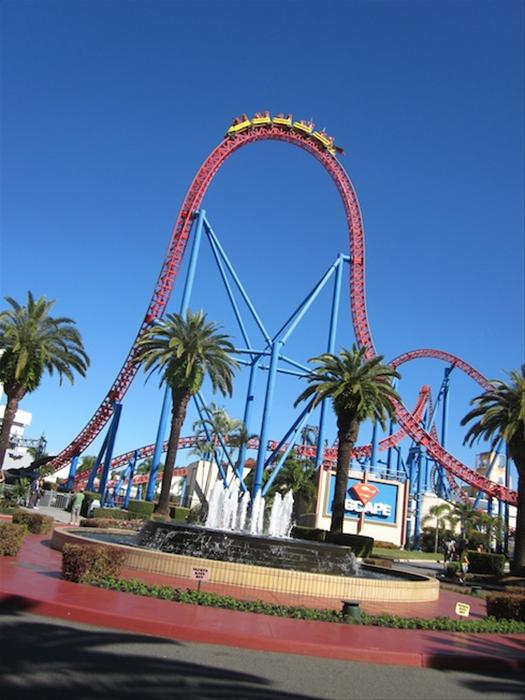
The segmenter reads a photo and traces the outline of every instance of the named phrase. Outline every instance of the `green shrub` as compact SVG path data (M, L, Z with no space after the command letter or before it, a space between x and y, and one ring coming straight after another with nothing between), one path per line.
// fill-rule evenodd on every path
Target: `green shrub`
M16 511L18 507L14 501L7 499L0 499L0 513L7 514L11 514Z
M228 609L289 618L351 624L360 624L401 629L417 629L456 632L483 633L525 633L525 623L515 620L503 619L499 620L494 617L478 619L458 620L447 617L427 618L406 618L390 614L372 615L362 612L360 618L351 620L343 617L342 612L331 609L318 609L276 604L260 600L237 600L231 596L195 589L181 589L145 583L141 581L108 577L95 583L101 588L190 604Z
M57 483L44 481L43 488L46 491L57 491L58 487Z
M153 514L155 504L151 501L147 501L130 499L128 506L128 512L133 515L134 518L139 517L147 519Z
M88 516L89 509L93 501L97 500L101 501L101 496L98 492L84 491L84 495L85 497L81 505L80 514L83 518Z
M93 517L100 519L102 518L105 519L126 520L130 519L131 514L126 510L117 508L99 508L94 511Z
M391 542L376 540L374 540L374 548L379 549L387 549L398 550L399 552L400 548L399 545L397 545Z
M517 620L525 623L525 593L491 593L486 596L487 615L492 616L497 619Z
M24 524L29 532L35 534L45 534L49 533L53 526L54 520L52 517L36 513L31 513L21 510L16 510L13 514L13 523Z
M174 519L177 522L186 522L191 509L180 506L176 506L175 508Z
M292 527L291 536L294 538L311 541L324 542L327 531L321 529L298 525Z
M459 576L460 571L460 567L459 562L455 561L457 562L448 562L446 568L446 576L450 578L455 578L453 577Z
M341 545L350 547L356 556L365 558L371 555L374 545L374 539L371 537L347 533L339 533L327 532L325 539L325 542L333 544Z
M109 578L118 577L126 557L125 552L112 548L69 544L65 544L63 548L62 571L62 577L67 580L78 583L92 583Z
M485 552L468 551L469 565L469 573L487 574L497 576L502 576L504 573L504 569L506 561L505 555Z
M85 527L106 529L111 528L115 529L134 530L138 530L144 522L143 520L118 520L110 518L103 518L93 517L95 518L82 519L80 523L80 527Z
M0 523L0 556L16 556L18 553L22 545L27 532L27 527L21 523L17 524L9 523Z
M395 560L385 557L380 557L376 556L374 557L362 559L364 563L379 567L386 568L392 568Z

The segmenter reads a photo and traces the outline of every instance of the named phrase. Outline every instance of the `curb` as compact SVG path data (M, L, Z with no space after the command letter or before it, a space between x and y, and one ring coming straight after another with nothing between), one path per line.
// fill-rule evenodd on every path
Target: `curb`
M460 653L451 645L450 653L441 652L399 651L382 647L367 648L363 641L351 647L327 642L311 641L307 626L303 631L302 625L331 624L306 621L292 621L299 634L292 640L277 636L270 630L261 634L260 625L248 623L257 621L253 618L266 619L264 615L221 610L224 615L250 616L246 623L239 626L243 631L225 631L222 625L212 621L207 625L200 625L196 619L193 624L112 613L95 606L91 608L54 601L44 601L34 596L1 593L0 598L0 610L11 611L25 611L37 615L175 640L220 645L258 650L328 658L384 665L397 665L445 670L508 672L525 672L525 657L500 657L477 654ZM494 635L480 635L480 641L492 641L492 645L498 644ZM398 635L411 634L412 630L387 630ZM398 648L406 647L410 639L406 635L403 641L400 637ZM188 609L197 607L178 603L168 603ZM199 608L201 618L206 615L206 608ZM354 635L359 638L361 630L356 626ZM249 628L260 628L254 634ZM228 629L235 630L234 626L230 624Z

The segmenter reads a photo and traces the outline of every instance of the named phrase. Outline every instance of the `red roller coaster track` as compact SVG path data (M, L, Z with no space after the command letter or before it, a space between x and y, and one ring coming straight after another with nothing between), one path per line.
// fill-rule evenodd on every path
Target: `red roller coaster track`
M350 302L353 325L358 344L366 348L368 359L376 355L366 311L364 256L364 230L358 202L352 183L339 161L309 135L283 126L273 125L254 127L226 138L216 147L199 169L186 195L173 230L165 258L148 308L135 340L120 371L103 401L89 422L79 434L50 464L56 471L66 465L75 454L80 454L98 435L111 416L113 409L113 401L122 399L139 369L134 361L137 350L137 340L148 327L165 312L185 250L195 211L199 208L210 182L226 159L241 147L257 141L274 140L293 144L307 151L322 164L334 182L340 194L345 211L349 235L350 255ZM405 433L424 446L430 455L454 476L493 497L513 505L517 503L517 493L494 483L475 472L448 453L434 438L421 427L419 420L400 403L396 403L396 414L398 422ZM401 356L392 363L396 366L405 361L419 357L433 357L450 362L464 371L486 389L491 384L467 363L447 353L434 350L417 350Z

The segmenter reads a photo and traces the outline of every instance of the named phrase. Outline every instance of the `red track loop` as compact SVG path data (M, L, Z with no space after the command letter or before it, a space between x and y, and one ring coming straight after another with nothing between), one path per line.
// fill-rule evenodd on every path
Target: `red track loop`
M349 235L350 253L350 301L353 324L357 343L366 348L368 359L376 355L367 317L366 306L364 263L364 232L358 201L351 182L343 167L334 157L313 139L296 131L273 124L265 127L252 128L223 140L208 157L197 173L187 193L175 224L161 271L148 308L135 340L122 368L107 395L85 428L50 464L57 470L69 462L73 455L81 453L98 435L112 414L112 401L122 399L139 369L134 362L138 339L149 326L164 313L184 254L194 213L200 206L209 184L225 160L240 147L256 141L275 140L291 143L309 152L321 163L332 178L340 194L345 211ZM421 428L418 420L399 402L396 406L397 419L401 427L411 438L424 445L431 456L455 476L492 496L511 504L517 504L516 493L485 479L463 464L443 449L438 442ZM467 364L456 358L457 363L469 368Z

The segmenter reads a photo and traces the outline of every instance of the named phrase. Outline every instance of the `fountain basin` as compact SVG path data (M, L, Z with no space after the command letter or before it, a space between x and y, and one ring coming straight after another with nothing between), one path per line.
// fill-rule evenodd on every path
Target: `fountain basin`
M357 564L355 556L349 547L290 538L264 536L193 525L164 523L156 521L147 521L137 535L137 545L168 553L236 563L297 571L349 576L357 573Z
M128 533L121 530L94 530L90 528L55 528L50 545L60 551L65 543L86 545L93 544L111 548L116 547L126 554L125 566L132 569L190 580L194 577L192 569L206 567L209 571L211 584L218 584L255 590L266 590L310 597L389 602L425 602L437 600L439 595L439 583L436 579L417 574L365 565L361 565L362 575L352 576L310 572L226 561L187 555L164 552L139 546L135 539L135 533ZM385 578L364 578L366 574L380 575Z

